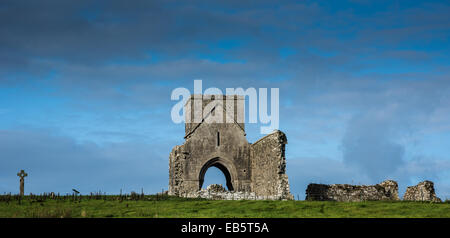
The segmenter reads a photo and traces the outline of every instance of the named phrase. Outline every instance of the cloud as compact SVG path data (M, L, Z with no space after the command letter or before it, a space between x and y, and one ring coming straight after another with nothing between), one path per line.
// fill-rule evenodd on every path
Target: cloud
M385 179L395 172L404 162L404 156L405 150L403 146L391 139L394 135L392 131L393 126L389 120L392 116L388 110L378 112L369 112L363 115L356 116L349 121L347 130L344 136L342 144L343 150L343 162L348 165L355 166L365 172L372 180L372 182L381 181Z
M113 62L136 63L158 62L167 60L209 58L216 56L226 61L264 62L268 64L292 64L298 68L301 62L305 69L313 67L322 70L331 66L339 67L355 65L355 60L365 57L376 57L409 42L415 46L430 46L437 41L441 43L449 36L444 23L448 21L448 6L435 3L412 4L392 14L389 3L386 7L358 6L343 3L338 6L325 2L307 2L300 4L294 1L285 1L275 4L258 2L258 7L242 3L203 3L201 8L196 2L146 1L135 1L131 4L124 4L119 1L101 1L94 3L87 1L78 1L64 4L49 0L37 3L18 1L4 1L1 8L0 21L0 50L1 71L12 72L17 69L32 72L42 71L33 61L41 59L52 59L70 63L90 65L100 65ZM391 54L392 58L416 59L418 55L428 54L422 49L407 47L402 55ZM299 53L287 61L280 57L279 50L288 47ZM308 52L312 47L322 52L338 52L335 57L323 57ZM236 42L238 47L223 49L220 44L224 41ZM415 66L420 66L420 62L416 62Z

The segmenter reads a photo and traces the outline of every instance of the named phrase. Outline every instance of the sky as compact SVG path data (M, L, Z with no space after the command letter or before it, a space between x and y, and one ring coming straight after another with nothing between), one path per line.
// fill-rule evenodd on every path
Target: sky
M184 125L173 123L170 116L171 109L177 102L169 99L173 89L183 87L193 91L194 79L203 79L203 88L280 88L280 128L287 136L286 154L287 168L292 194L302 200L308 183L326 183L377 184L388 178L398 181L400 195L410 186L424 180L433 180L438 197L450 200L450 5L448 1L376 1L360 0L338 1L161 1L36 1L6 0L0 2L0 193L19 193L19 180L16 174L23 168L29 175L25 179L25 193L59 192L64 194L76 189L83 194L100 191L112 194L142 190L149 194L168 189L168 158L172 147L183 143ZM207 171L204 184L224 183L225 179L219 170L212 168ZM246 124L247 138L251 144L261 137L259 124Z

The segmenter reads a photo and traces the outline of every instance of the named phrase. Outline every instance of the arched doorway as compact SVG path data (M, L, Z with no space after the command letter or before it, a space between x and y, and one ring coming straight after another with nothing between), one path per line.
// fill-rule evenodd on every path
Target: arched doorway
M232 180L232 176L228 169L225 165L224 161L220 158L214 158L205 163L201 169L199 175L199 190L202 188L206 171L211 167L215 167L219 169L225 176L227 189L230 191L234 191Z

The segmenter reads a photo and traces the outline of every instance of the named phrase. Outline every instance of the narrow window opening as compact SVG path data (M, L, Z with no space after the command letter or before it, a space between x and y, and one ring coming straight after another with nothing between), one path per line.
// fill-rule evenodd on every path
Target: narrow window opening
M217 146L220 146L220 134L221 133L217 132Z

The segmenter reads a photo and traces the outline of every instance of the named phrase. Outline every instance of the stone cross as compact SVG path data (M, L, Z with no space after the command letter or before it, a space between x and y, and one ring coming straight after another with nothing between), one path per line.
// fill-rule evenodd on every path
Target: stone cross
M20 177L20 196L23 196L24 194L24 178L29 175L23 171L25 170L22 170L16 175Z

